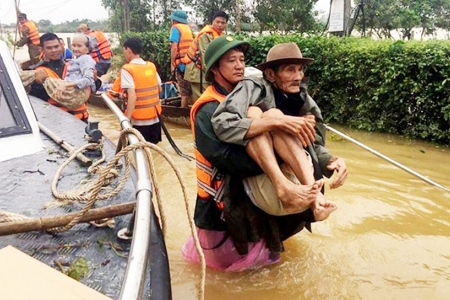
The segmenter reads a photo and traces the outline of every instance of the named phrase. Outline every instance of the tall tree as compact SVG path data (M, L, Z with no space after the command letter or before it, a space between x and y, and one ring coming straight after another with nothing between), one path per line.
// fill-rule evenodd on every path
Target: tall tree
M395 29L400 30L404 39L409 39L412 35L412 28L417 27L422 28L422 35L434 33L438 27L448 28L450 25L449 21L450 11L450 0L423 0L419 1L415 0L365 0L364 10L366 15L367 25L370 32L374 32L383 38L387 38L391 37L390 32ZM361 29L361 18L357 26ZM357 0L354 3L358 3L361 1Z
M136 31L140 32L150 30L152 26L152 20L150 15L151 7L148 1L132 0L102 0L102 4L109 12L109 18L111 29L117 32L123 32L127 30ZM124 4L128 4L125 8Z
M277 30L286 31L293 30L303 32L313 30L317 27L317 23L314 18L314 13L313 9L314 5L318 0L253 0L253 15L260 27L260 32L267 30Z
M192 8L194 12L197 19L202 23L201 25L210 23L213 15L216 11L222 10L229 14L231 21L234 21L236 9L235 10L236 0L185 0L186 5Z

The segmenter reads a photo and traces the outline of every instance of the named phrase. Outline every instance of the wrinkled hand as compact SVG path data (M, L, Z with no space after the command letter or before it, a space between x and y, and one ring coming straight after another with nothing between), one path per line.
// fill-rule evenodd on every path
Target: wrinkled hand
M345 161L341 158L335 157L335 159L330 160L329 164L327 165L327 169L329 170L333 170L337 174L330 186L331 189L337 188L343 185L348 175L348 173Z
M303 146L306 147L315 140L315 131L314 127L305 117L301 117L287 116L286 115L281 118L282 123L280 129L284 131L292 134L298 137Z
M309 115L305 115L304 117L306 120L307 121L314 127L315 127L316 123L315 116L311 114L307 114Z
M48 76L47 72L46 71L41 69L37 69L35 72L35 82L39 84L43 84L43 83Z

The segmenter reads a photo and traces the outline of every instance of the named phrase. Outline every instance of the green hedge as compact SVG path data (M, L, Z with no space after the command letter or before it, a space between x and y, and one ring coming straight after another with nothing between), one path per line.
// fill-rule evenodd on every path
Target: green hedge
M255 65L265 60L266 53L275 44L288 41L298 43L304 56L314 58L314 62L306 68L306 74L310 79L309 92L319 104L327 121L331 121L360 129L397 134L412 138L417 138L450 146L450 71L450 41L375 41L367 39L292 35L271 35L263 37L239 37L249 41L252 46L247 56L247 65ZM165 80L170 79L170 56L168 38L169 34L168 30L135 34L144 40L145 48L143 57L157 63L161 77ZM126 33L122 38L131 35Z

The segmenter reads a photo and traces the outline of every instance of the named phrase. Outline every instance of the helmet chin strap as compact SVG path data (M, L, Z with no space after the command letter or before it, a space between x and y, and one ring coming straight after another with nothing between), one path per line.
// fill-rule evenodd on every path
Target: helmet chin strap
M216 69L218 73L223 79L224 80L225 80L233 89L236 84L234 84L225 78L225 77L220 71L218 67L217 69Z

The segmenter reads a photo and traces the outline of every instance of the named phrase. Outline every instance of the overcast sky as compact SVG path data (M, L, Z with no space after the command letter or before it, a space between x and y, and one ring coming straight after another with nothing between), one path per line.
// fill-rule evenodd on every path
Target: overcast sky
M14 23L16 22L15 13L15 2L19 2L19 9L27 15L29 20L37 21L44 19L50 20L54 24L58 24L66 21L70 21L78 19L89 19L93 21L108 19L108 12L102 5L100 0L15 0L0 0L0 23L7 24ZM330 0L319 0L316 6L317 9L328 13L330 2Z
M80 19L89 19L93 21L108 19L108 13L105 8L101 5L101 0L17 0L19 3L19 9L26 14L29 20L37 21L44 19L50 20L53 24ZM8 24L16 22L15 13L15 0L0 0L0 23Z

